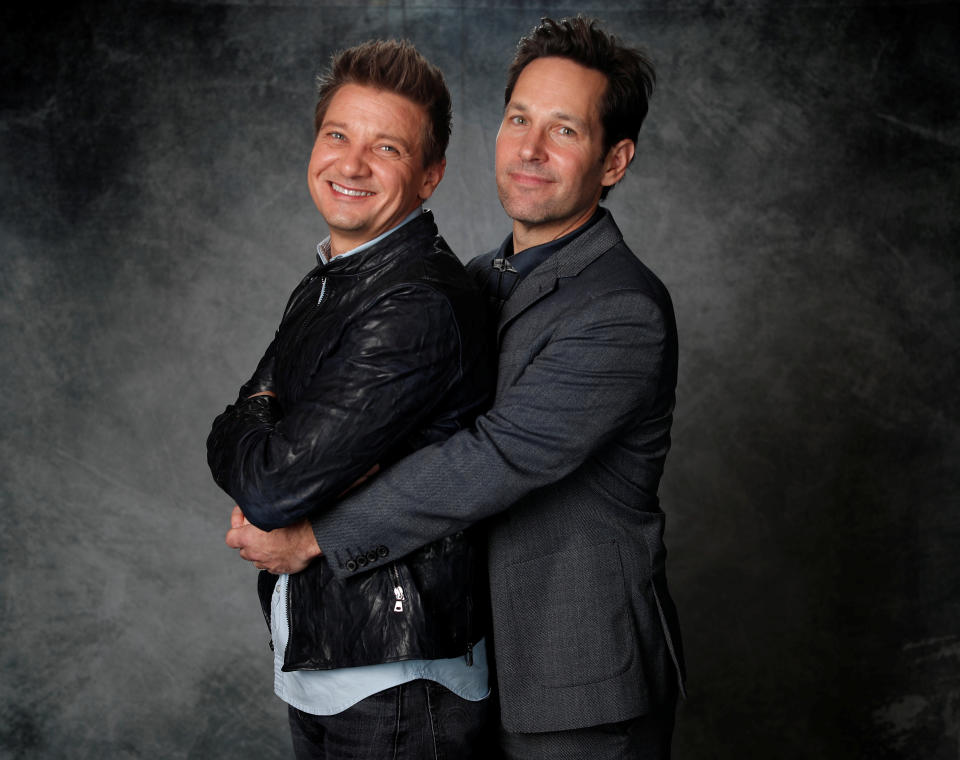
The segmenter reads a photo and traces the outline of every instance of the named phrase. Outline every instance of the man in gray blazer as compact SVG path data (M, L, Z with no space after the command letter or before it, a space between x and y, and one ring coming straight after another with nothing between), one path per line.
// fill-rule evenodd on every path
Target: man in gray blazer
M496 317L499 366L495 403L471 428L421 450L376 476L332 508L319 508L311 521L267 534L249 526L231 531L227 539L245 558L276 571L296 571L321 555L337 576L349 579L481 520L488 526L489 574L494 626L493 644L501 711L501 748L510 758L669 758L675 704L684 679L679 626L665 578L664 518L656 493L669 446L677 371L677 338L672 304L663 283L628 249L609 212L598 205L629 167L655 77L645 55L626 47L581 17L555 22L546 18L521 40L508 74L504 114L496 145L496 174L500 201L513 222L513 231L498 251L475 259L468 268L484 287Z

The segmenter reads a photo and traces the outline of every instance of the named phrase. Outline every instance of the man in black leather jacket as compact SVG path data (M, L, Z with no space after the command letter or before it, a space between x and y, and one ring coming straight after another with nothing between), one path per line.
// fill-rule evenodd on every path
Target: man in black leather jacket
M273 341L237 399L214 422L208 441L208 460L215 480L236 502L232 525L251 523L264 531L286 526L334 506L335 498L370 471L469 425L486 404L493 379L480 296L421 205L441 181L450 129L450 97L441 74L405 42L370 42L339 54L320 84L315 143L307 176L312 197L331 231L318 249L318 264L293 291ZM304 572L279 577L262 571L258 587L275 648L276 691L289 705L294 747L298 757L382 757L400 741L414 758L441 741L445 752L470 758L479 749L488 694L484 635L488 625L482 548L470 530L453 533L397 561L385 546L358 547L314 561ZM337 580L328 563L342 567L377 566L357 579Z

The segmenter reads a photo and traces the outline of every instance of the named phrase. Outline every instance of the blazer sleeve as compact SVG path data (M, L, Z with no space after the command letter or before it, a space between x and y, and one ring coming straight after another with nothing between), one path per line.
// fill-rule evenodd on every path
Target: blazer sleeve
M402 556L423 545L500 512L537 489L556 482L576 469L628 422L650 413L659 402L666 353L675 350L675 333L660 306L643 292L622 290L594 298L563 318L550 340L532 360L510 388L501 389L492 408L476 420L475 429L459 431L446 441L416 451L352 492L331 511L310 516L316 538L335 574L349 576L345 560L360 551L386 546L391 558Z
M207 442L208 462L215 480L237 502L251 523L265 530L289 525L332 504L335 497L380 460L391 447L429 419L430 413L461 372L460 335L449 302L442 294L424 286L410 286L392 292L346 326L341 340L316 371L301 397L292 404L265 395L237 401L216 418ZM273 362L269 350L265 360Z

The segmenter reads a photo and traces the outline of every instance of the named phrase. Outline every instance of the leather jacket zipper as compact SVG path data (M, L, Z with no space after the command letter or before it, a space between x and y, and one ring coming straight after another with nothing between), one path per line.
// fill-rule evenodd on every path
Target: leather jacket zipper
M393 584L394 603L393 612L404 612L404 603L406 599L399 573L395 562L389 565L390 576ZM473 650L474 644L468 642L466 646L465 660L468 667L472 667L474 663ZM468 612L468 621L471 616ZM289 624L289 611L288 613L288 626ZM468 629L471 627L468 622Z
M392 581L394 586L393 591L395 599L394 604L393 611L398 613L404 611L403 604L405 600L405 596L398 570L395 563L391 563L389 567Z
M328 278L325 276L321 276L321 290L316 304L313 309L308 310L302 321L296 334L296 340L294 345L300 345L308 327L318 313L318 308L324 300L327 295L327 284Z
M287 634L285 651L282 654L283 661L286 662L286 652L289 650L291 642L293 630L291 620L291 615L292 605L290 599L290 578L288 574L284 594L285 597L284 602L286 609L286 618Z

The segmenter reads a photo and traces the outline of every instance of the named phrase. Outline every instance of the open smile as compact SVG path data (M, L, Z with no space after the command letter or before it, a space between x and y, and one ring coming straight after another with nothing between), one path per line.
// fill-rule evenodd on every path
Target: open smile
M349 188L330 181L329 184L335 192L352 197L367 197L375 195L375 192Z

